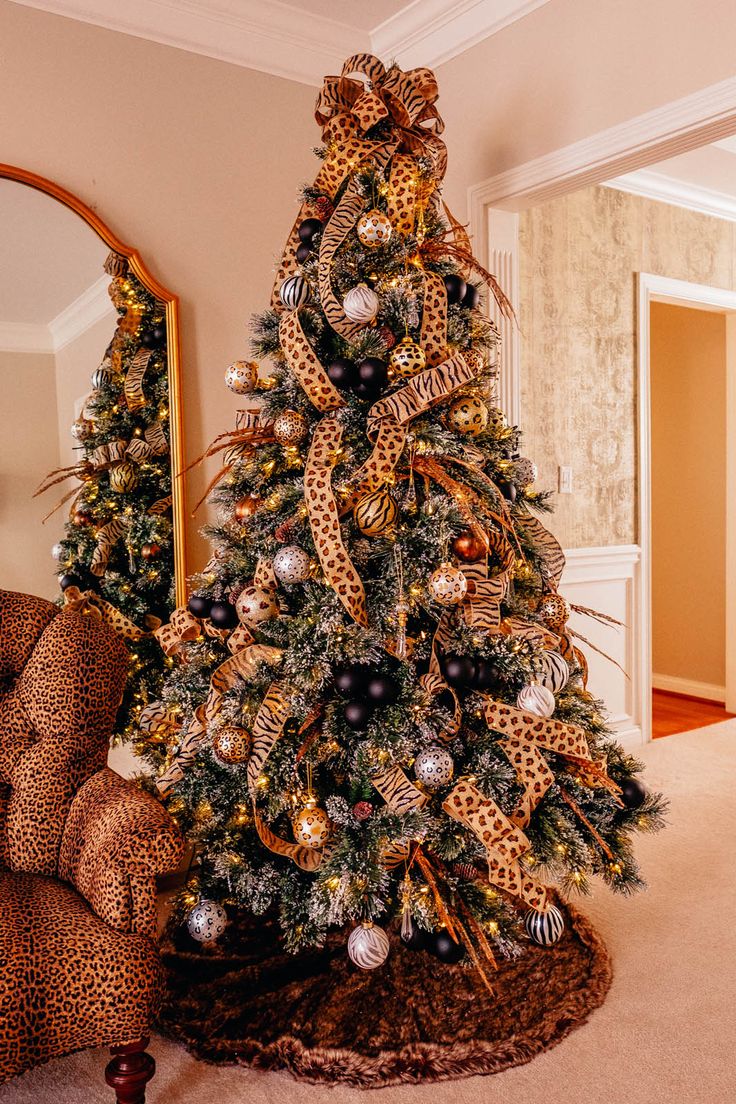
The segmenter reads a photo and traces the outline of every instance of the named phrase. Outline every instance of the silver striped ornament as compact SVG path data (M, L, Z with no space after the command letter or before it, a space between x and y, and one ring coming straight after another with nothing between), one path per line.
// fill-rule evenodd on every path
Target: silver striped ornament
M352 962L360 968L366 970L372 970L382 965L388 956L390 947L388 936L384 930L370 922L364 922L354 929L349 936L347 947L349 956Z
M559 652L549 651L543 651L539 658L538 681L554 694L558 693L567 685L570 675L569 665Z
M284 280L280 287L279 295L284 306L290 310L294 310L302 306L308 302L310 298L310 290L309 285L305 279L299 275L294 275Z
M564 919L562 914L556 906L552 905L546 912L540 913L534 910L529 910L526 914L524 921L526 931L530 939L541 946L550 946L556 943L560 938L564 929Z

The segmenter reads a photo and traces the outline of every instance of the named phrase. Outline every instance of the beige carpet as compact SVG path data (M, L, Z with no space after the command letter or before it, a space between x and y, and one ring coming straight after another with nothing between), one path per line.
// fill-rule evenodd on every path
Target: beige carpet
M651 889L627 901L602 890L585 907L612 951L615 976L608 1000L589 1022L554 1049L529 1064L498 1075L432 1085L375 1090L368 1098L401 1104L734 1104L736 1098L736 911L736 720L656 741L643 752L652 785L661 786L672 799L670 826L657 836L640 838L639 853ZM351 1104L367 1094L345 1088L329 1089L297 1083L285 1074L258 1073L241 1068L212 1067L197 1062L175 1045L156 1038L152 1047L160 1069L147 1095L150 1104L322 1104ZM100 1050L55 1062L1 1088L1 1104L111 1104L101 1077L106 1055Z

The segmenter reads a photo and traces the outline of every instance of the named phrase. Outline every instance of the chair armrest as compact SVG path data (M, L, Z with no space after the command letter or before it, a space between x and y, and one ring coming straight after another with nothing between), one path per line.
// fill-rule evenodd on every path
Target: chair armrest
M178 864L183 851L183 839L167 811L157 799L107 768L98 772L83 785L73 800L64 830L59 861L59 876L73 884L100 918L118 930L138 932L156 937L156 876L170 871Z

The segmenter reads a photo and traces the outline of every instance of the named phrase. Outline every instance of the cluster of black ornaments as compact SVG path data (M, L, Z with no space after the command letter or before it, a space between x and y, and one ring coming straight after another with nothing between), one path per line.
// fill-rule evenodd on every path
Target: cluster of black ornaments
M369 722L375 708L392 704L397 700L400 690L398 683L389 675L384 674L368 665L356 665L340 668L335 674L334 683L336 689L341 696L349 699L342 710L346 725L357 731L363 730Z
M423 929L412 919L410 922L409 931L407 935L402 932L400 937L402 942L410 951L425 951L433 955L443 963L452 964L459 962L465 953L463 945L454 941L445 929L433 932L429 932Z
M162 348L166 341L166 327L165 323L158 323L140 333L140 343L142 347L152 351Z
M310 256L314 248L314 244L313 240L316 234L321 232L323 228L323 224L319 219L313 218L308 218L301 222L298 228L298 234L300 242L296 250L296 259L299 264L303 264Z
M375 399L388 384L388 364L378 358L368 357L357 363L348 360L344 358L336 358L327 366L327 374L332 383L340 390L347 390L351 391L361 398Z
M461 305L469 309L475 309L478 305L480 294L478 289L471 284L467 284L459 275L452 274L445 277L445 284L447 295L448 305Z
M234 605L225 599L214 600L205 596L194 594L189 600L187 609L200 620L209 619L216 628L223 629L233 629L238 623L238 616Z
M472 690L482 692L487 692L493 690L497 687L501 677L498 669L490 660L480 657L475 657L453 653L449 653L442 658L440 664L443 676L448 684L456 690Z
M65 591L71 587L76 587L81 591L92 589L96 589L99 579L81 566L77 566L73 572L66 572L59 577L58 581L61 590Z

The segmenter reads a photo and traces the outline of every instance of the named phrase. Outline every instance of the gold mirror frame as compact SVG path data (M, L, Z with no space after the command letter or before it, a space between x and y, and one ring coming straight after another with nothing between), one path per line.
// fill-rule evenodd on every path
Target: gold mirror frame
M179 298L158 282L146 267L137 251L120 240L97 214L76 196L52 181L19 167L0 163L0 177L18 182L41 191L63 204L84 220L111 250L126 257L130 268L145 288L165 304L167 340L172 498L172 519L174 538L174 571L176 606L186 604L186 556L185 503L180 365Z

